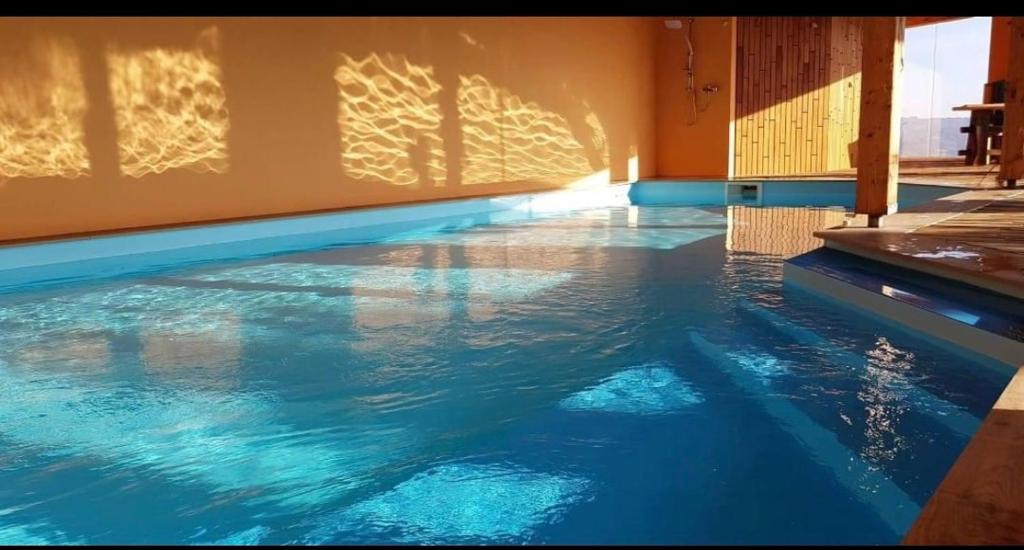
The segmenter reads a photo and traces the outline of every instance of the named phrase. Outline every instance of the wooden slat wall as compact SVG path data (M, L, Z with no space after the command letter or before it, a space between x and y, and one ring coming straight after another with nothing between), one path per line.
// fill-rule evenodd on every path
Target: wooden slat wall
M786 175L821 172L852 167L850 144L857 140L857 122L859 107L860 19L847 17L739 17L737 32L737 70L735 162L737 176Z
M843 170L855 167L856 153L856 143L858 139L861 83L862 38L861 19L852 17L833 17L831 23L831 32L829 66L829 85L828 94L829 102L827 143L828 151L828 170Z

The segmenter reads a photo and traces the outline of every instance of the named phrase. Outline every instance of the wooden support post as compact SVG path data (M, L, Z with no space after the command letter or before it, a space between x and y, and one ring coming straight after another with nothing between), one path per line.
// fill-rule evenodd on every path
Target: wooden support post
M1024 179L1024 17L1016 16L1010 18L1010 28L1008 66L1005 89L1005 106L1000 164L1000 179L1006 182L1008 187L1015 187L1017 180Z
M902 75L902 57L905 17L865 17L863 21L863 35L862 86L859 131L855 212L868 215L869 226L877 226L881 217L894 212L897 206L897 186L898 182Z
M974 128L975 152L974 166L983 166L989 164L989 140L990 138L989 129L992 123L992 111L988 110L977 111L976 124Z
M972 166L976 164L977 154L977 143L976 130L978 123L978 111L972 111L970 115L969 124L966 130L968 130L966 139L965 156L965 165Z

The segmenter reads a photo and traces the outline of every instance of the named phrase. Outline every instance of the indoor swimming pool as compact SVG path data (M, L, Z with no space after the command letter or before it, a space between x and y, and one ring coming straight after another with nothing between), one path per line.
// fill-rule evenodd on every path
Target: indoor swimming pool
M810 233L842 218L841 208L619 205L446 230L411 231L373 242L163 268L146 273L6 291L0 302L0 544L265 544L508 543L587 544L898 543L1013 374L1011 369L967 355L959 356L914 333L884 325L781 284L783 258L820 246Z

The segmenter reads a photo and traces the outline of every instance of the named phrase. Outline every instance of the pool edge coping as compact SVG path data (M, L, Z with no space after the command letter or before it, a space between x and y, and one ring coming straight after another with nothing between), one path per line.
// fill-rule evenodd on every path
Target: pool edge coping
M978 429L945 475L901 541L902 545L959 545L1020 544L1024 539L1024 525L1020 520L1024 515L1024 505L1019 497L1024 491L1024 464L1021 459L1024 444L1019 436L1024 432L1024 362L1018 367Z

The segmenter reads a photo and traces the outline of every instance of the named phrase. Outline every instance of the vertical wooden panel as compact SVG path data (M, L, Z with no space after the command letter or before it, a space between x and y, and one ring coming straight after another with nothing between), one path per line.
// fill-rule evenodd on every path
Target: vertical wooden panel
M864 49L863 54L863 72L858 148L857 184L855 211L874 217L888 215L891 207L896 205L899 157L900 105L902 82L902 57L905 17L866 17L863 24Z
M1000 179L1015 182L1024 178L1024 17L1010 17L1009 58L1005 92L1004 137L1003 135Z
M828 68L830 84L828 94L829 108L827 133L828 139L828 156L826 170L841 170L855 167L859 120L861 45L861 19L854 17L833 17L830 44L830 60Z
M853 167L850 144L857 140L860 57L860 17L739 17L738 21L737 52L742 59L737 65L737 77L735 156L736 176L768 176L812 173Z

